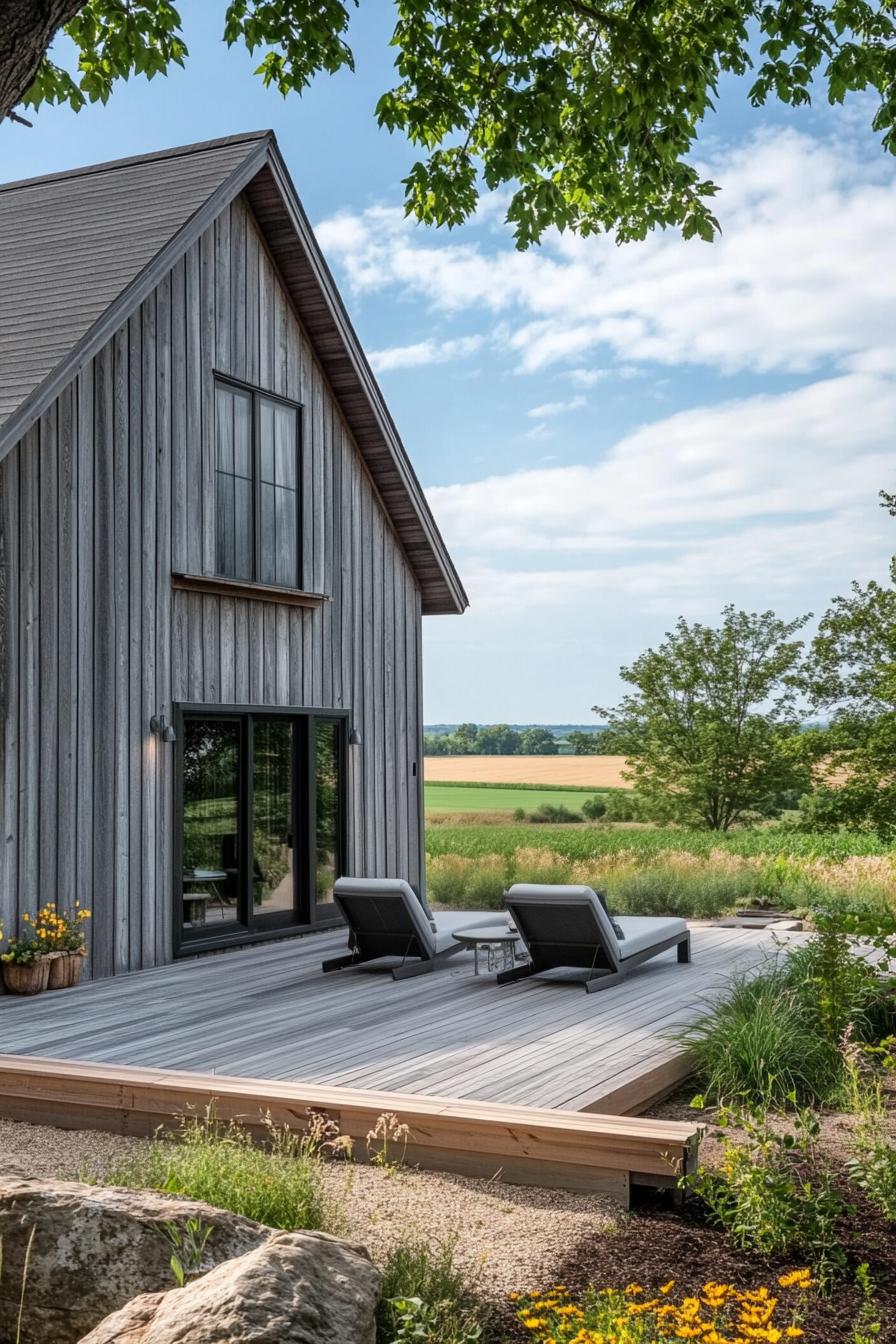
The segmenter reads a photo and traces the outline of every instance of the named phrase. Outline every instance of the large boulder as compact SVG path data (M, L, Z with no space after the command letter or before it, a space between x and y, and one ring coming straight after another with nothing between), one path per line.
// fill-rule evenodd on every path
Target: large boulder
M192 1218L213 1229L205 1246L203 1268L211 1268L257 1247L271 1236L270 1228L199 1202L152 1192L10 1178L5 1172L0 1184L0 1242L2 1246L2 1275L0 1279L0 1344L15 1344L25 1258L31 1233L35 1228L27 1273L21 1344L72 1344L138 1293L165 1291L175 1284L170 1263L173 1248L165 1235L165 1224L182 1226Z
M80 1344L374 1344L376 1310L382 1278L364 1249L319 1233L276 1233L268 1242L190 1282L182 1289L140 1296L100 1323Z

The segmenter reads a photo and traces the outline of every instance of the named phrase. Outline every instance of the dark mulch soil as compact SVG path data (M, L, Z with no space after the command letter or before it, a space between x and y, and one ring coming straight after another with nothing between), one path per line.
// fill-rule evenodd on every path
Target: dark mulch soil
M744 1291L765 1284L774 1290L778 1275L802 1266L801 1262L768 1261L739 1252L720 1229L708 1226L695 1203L678 1210L658 1196L623 1221L616 1232L591 1238L575 1246L568 1261L558 1266L555 1281L566 1284L574 1294L590 1285L622 1287L636 1281L652 1291L672 1277L682 1292L693 1293L709 1280L729 1282ZM856 1211L844 1219L840 1234L852 1267L867 1261L875 1284L881 1329L879 1344L896 1344L896 1231L853 1188L848 1192ZM848 1344L861 1299L850 1274L825 1297L812 1296L805 1324L805 1344ZM497 1337L512 1344L527 1338L528 1333L515 1320L509 1307L501 1319Z

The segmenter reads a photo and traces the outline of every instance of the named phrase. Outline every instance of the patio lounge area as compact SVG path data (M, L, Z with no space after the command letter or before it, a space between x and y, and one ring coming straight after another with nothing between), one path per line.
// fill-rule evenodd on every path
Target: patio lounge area
M682 966L673 950L644 965L624 983L596 997L583 994L581 983L538 978L498 987L492 975L473 975L473 953L464 953L436 973L400 982L375 971L353 970L323 975L320 962L344 948L345 933L331 932L194 959L31 999L0 996L0 1054L23 1054L99 1063L236 1076L610 1114L637 1113L687 1075L687 1061L671 1034L701 1013L733 972L754 966L775 951L776 937L768 932L698 927L692 933L693 961Z

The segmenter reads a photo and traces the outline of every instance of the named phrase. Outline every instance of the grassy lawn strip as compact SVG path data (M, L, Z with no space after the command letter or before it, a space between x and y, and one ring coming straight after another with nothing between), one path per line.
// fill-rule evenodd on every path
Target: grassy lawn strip
M542 805L565 806L578 813L586 799L608 792L600 789L566 789L555 786L544 788L537 786L454 784L433 783L425 785L425 807L428 812L473 812L478 810L514 812L521 807L528 812Z
M539 793L573 793L588 796L616 793L630 793L629 789L619 787L602 785L577 785L515 782L505 783L478 781L434 781L425 783L426 791L446 788L511 791L533 791Z

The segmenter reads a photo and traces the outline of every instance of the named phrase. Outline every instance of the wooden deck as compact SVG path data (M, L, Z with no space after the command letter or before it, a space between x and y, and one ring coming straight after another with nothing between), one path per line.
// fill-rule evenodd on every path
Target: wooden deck
M358 971L321 975L320 961L344 945L344 934L323 934L191 960L32 999L0 996L0 1053L248 1078L579 1112L636 1113L687 1075L688 1061L671 1034L700 1014L734 971L746 970L776 951L772 933L712 928L693 929L693 963L679 966L672 951L645 965L621 986L588 996L580 984L531 980L498 988L492 976L472 976L472 954L459 956L446 970L398 983L386 975Z

